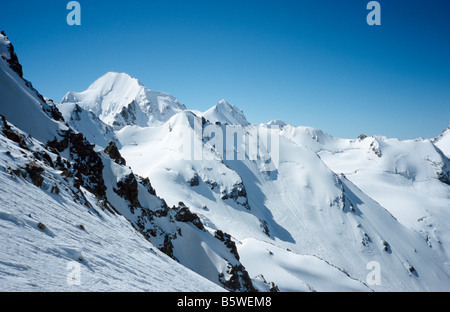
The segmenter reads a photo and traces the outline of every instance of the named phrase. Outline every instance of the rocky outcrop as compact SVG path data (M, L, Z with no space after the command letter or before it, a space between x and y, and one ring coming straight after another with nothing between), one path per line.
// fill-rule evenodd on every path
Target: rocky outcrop
M138 184L146 186L153 190L148 179L143 179L130 174L117 183L117 187L113 190L128 202L131 211L136 217L137 221L133 224L137 230L141 232L145 237L161 251L173 259L183 264L176 256L177 251L174 242L179 240L183 241L182 245L187 244L192 244L192 241L184 241L183 232L181 227L181 223L192 224L193 228L189 231L201 231L205 235L210 235L206 230L199 216L191 211L182 201L176 206L169 208L165 202L161 199L161 207L157 209L150 209L141 205L138 200ZM232 265L229 261L225 259L227 266L225 272L218 272L218 278L220 283L227 289L231 291L256 291L248 274L243 265L238 262L240 258L235 244L229 235L219 230L214 233L214 237L217 241L218 247L222 244L227 248L230 253L228 257L230 260L234 258L233 263L237 262L239 264Z
M34 185L38 186L36 187L41 187L43 183L44 179L41 174L45 171L41 166L37 165L34 161L29 162L31 163L26 164L25 170L28 174L30 178Z
M221 199L224 200L231 199L238 204L242 206L247 210L251 210L251 209L248 202L247 193L245 186L242 181L238 182L238 183L234 184L231 190L222 190L221 193Z
M148 177L144 178L139 176L137 176L138 182L146 189L149 194L156 196L156 192L154 188L152 186Z
M121 111L114 117L114 121L112 125L117 131L127 125L132 125L136 124L137 116L136 118L137 110L137 105L136 101L132 100L128 105L123 107Z
M99 154L94 149L94 145L87 141L81 133L76 133L71 130L62 131L60 139L56 138L52 141L48 142L47 145L60 153L68 149L70 155L70 159L74 161L71 173L76 179L76 186L82 186L97 196L98 199L106 199L106 187L103 178L103 163Z
M138 191L138 183L134 174L130 173L117 183L117 187L114 188L114 191L120 196L126 200L129 204L129 206L133 213L135 208L141 207L138 197L139 192Z
M238 260L240 260L240 256L239 256L235 242L231 240L231 235L227 234L220 230L217 230L214 235L215 237L216 238L223 242L224 244L236 258Z
M191 223L200 230L204 230L204 226L197 214L193 213L186 207L184 203L180 202L178 206L179 207L175 207L171 208L175 211L175 220L181 222L187 222Z
M3 56L2 57L8 64L11 69L15 72L22 78L23 78L23 71L22 66L19 62L18 58L15 52L13 44L9 42L9 40L5 32L1 30L0 34L5 37L6 37L7 43L8 41L7 49L9 53L9 57Z
M119 165L126 165L126 161L125 160L121 155L115 143L116 142L111 141L107 147L105 148L104 152Z
M234 265L229 264L226 272L228 276L227 277L222 273L219 274L219 280L226 288L234 291L245 292L257 292L253 285L250 277L248 273L245 269L242 264Z
M6 119L3 115L0 115L1 124L3 135L4 133L6 137L12 141L16 142L20 147L24 149L28 149L25 139L22 135L12 129L10 125L8 123Z

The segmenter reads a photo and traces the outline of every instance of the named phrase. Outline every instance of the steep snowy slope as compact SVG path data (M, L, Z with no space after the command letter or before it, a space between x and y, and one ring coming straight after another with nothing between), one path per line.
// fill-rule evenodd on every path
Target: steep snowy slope
M0 234L2 243L0 245L0 291L213 291L224 290L175 262L149 243L130 223L124 216L111 212L100 206L96 198L83 187L76 189L72 184L67 172L53 168L49 163L56 163L59 156L48 151L35 139L24 139L26 149L0 132ZM9 124L10 130L20 136L27 136ZM80 268L79 275L75 274L76 266ZM6 125L2 122L2 130Z
M185 109L184 105L180 104L174 97L168 94L150 90L144 87L137 79L131 78L128 74L111 72L106 74L93 83L86 91L80 93L70 92L63 98L62 103L73 103L77 104L82 108L95 114L105 123L111 126L115 129L120 129L127 125L132 125L147 126L156 123L164 122L176 113Z
M121 151L130 166L141 175L150 177L157 192L171 205L181 199L198 214L205 225L222 229L232 235L236 241L239 254L248 254L247 248L256 254L266 252L268 244L291 250L293 259L303 256L312 256L322 260L321 265L329 265L329 270L307 282L300 282L301 276L317 274L302 266L302 262L291 261L289 265L276 261L263 262L265 258L242 257L242 262L255 280L259 274L271 276L265 280L275 283L281 291L305 289L305 283L317 289L336 273L335 268L347 273L346 279L360 281L351 289L400 290L430 290L449 289L449 277L443 268L442 259L435 259L434 252L420 235L403 226L382 207L366 195L345 178L336 176L314 152L280 136L279 165L275 170L266 168L270 154L261 149L256 160L228 160L223 158L224 152L237 148L232 141L224 144L223 149L207 140L213 132L220 134L224 126L207 124L196 128L205 134L195 132L195 124L202 125L202 119L186 112L175 116L165 125L149 128L127 127L116 133L123 147ZM379 286L366 286L365 281L367 273L366 264L374 260L382 263L384 282ZM305 275L298 275L296 287L282 275L270 274L276 270L285 271L287 266L289 275L302 270ZM191 155L203 155L201 160L183 158L181 146L186 146L186 139L192 143L193 149ZM254 127L244 128L236 125L233 130L239 138L246 136ZM340 282L329 288L339 291L346 288L339 288ZM409 271L413 265L415 274ZM257 271L263 267L265 271Z
M57 106L62 115L71 128L79 132L82 132L89 141L105 149L112 140L117 144L118 144L115 134L112 127L104 123L93 113L82 108L77 104L71 103L58 104Z
M223 100L205 113L188 110L169 94L149 90L137 80L125 74L107 73L82 93L69 92L58 105L40 95L23 76L22 69L7 36L0 34L0 183L0 234L4 241L0 262L0 287L13 290L70 290L66 282L68 261L76 261L82 268L82 290L177 290L291 291L450 291L450 170L450 163L445 155L446 133L435 139L402 141L380 137L361 136L356 140L337 139L317 129L287 125L279 120L257 126L249 124L241 110ZM370 267L374 263L380 267L379 284L369 278Z
M422 139L401 141L396 139L388 139L384 137L366 137L362 135L357 139L338 139L313 128L287 126L283 130L282 135L299 145L307 147L318 153L323 161L336 173L342 173L358 187L392 213L402 224L419 232L433 249L447 271L450 266L449 242L450 196L449 176L450 162L434 145L430 140Z
M217 230L209 230L189 208L180 202L170 208L165 201L157 196L149 180L135 175L121 156L113 140L104 147L109 138L103 134L114 136L110 129L91 113L69 103L61 107L71 124L84 130L98 145L92 143L82 134L69 127L51 100L46 100L2 58L0 62L1 67L0 110L1 116L2 161L0 169L7 178L3 177L1 187L1 221L13 226L1 227L0 235L9 239L2 240L5 260L0 263L6 267L0 273L4 289L29 290L28 284L43 283L35 287L40 290L68 290L59 284L53 285L43 281L41 277L55 282L61 278L61 263L68 259L76 260L93 274L86 275L90 281L81 290L117 290L110 287L112 280L117 280L113 287L121 289L150 290L211 290L253 291L254 287L245 269L239 261L235 245L227 234ZM77 236L71 235L75 226L70 224L80 217L85 223L78 228L83 231L95 231L97 238L104 234L108 236L108 247L102 251L101 240L91 241L89 235L77 242ZM26 258L34 259L34 253L39 253L39 262L47 261L44 266L32 265ZM14 270L33 269L28 280ZM23 132L9 121L9 116L31 132ZM27 210L30 219L35 212L43 221L30 221L23 215ZM144 265L158 265L153 269L145 270ZM58 273L53 277L48 277L53 268ZM17 241L12 233L23 233ZM35 235L36 228L46 235ZM155 274L152 278L145 279L145 274ZM36 116L30 116L26 113L31 110ZM13 104L22 110L10 108ZM180 267L175 261L182 263L185 267ZM194 283L187 286L187 279ZM192 273L189 269L195 270L199 275ZM34 128L33 117L37 122Z
M433 138L433 143L445 154L447 158L450 158L450 125L447 129L442 132L439 136L434 139Z
M53 139L58 130L67 128L59 117L56 109L48 104L29 82L23 79L16 71L19 67L22 74L22 68L18 62L17 56L13 57L14 62L10 63L7 53L2 51L14 51L10 42L4 34L0 34L0 52L1 56L0 63L0 92L1 96L0 103L0 113L6 117L11 122L19 126L25 131L43 142Z

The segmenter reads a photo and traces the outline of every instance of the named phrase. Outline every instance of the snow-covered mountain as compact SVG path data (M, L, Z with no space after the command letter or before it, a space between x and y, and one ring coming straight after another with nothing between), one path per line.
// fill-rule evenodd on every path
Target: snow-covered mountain
M235 106L230 104L225 100L221 100L218 104L208 110L200 115L202 116L212 123L218 122L231 125L237 125L248 126L251 124L247 120L242 110Z
M0 232L1 239L0 252L0 291L17 291L52 291L223 291L223 289L169 258L136 230L126 217L113 210L110 204L103 205L94 194L81 185L77 185L77 180L71 177L73 162L45 148L45 145L3 120L0 125L3 130L0 136ZM71 275L75 268L74 263L80 266L79 275ZM104 157L103 161L107 164L108 160ZM8 135L3 134L8 128Z
M0 289L4 291L106 290L199 291L253 291L254 287L235 250L235 245L228 234L221 231L209 231L195 214L181 202L169 207L164 200L157 196L149 180L134 174L120 154L113 140L105 147L91 143L82 133L70 127L50 100L46 100L10 66L5 57L0 62L0 109L1 113L0 158L1 195L0 226L2 240L0 258ZM97 119L74 106L74 110L78 113L72 121L91 120L76 124L101 133L104 129ZM81 284L74 288L67 280L67 266L74 261L81 267ZM11 45L2 33L2 44ZM196 254L195 263L189 256Z
M450 158L450 126L445 130L437 137L433 139L433 143L445 154L447 158Z
M150 179L157 193L171 205L181 201L191 208L208 228L224 230L232 235L243 264L257 284L258 275L275 284L283 291L314 289L393 290L427 290L448 289L448 213L445 208L449 206L448 160L430 140L402 141L380 137L363 137L352 140L335 138L317 129L290 126L280 121L273 121L265 125L255 126L248 123L241 110L225 101L202 113L185 109L175 114L164 123L147 127L130 125L114 132L121 146L120 152L136 173ZM278 167L269 166L274 155L267 149L254 150L256 154L251 157L252 147L241 148L249 137L261 136L263 132L269 132L278 144ZM385 282L380 285L366 285L367 263L375 259L383 266ZM317 266L325 266L330 270L305 269L304 257L312 257ZM343 281L334 278L335 271L345 272ZM191 146L190 157L185 158L186 139ZM343 287L349 280L358 282L350 288ZM243 157L227 158L229 151L236 156L240 151ZM312 270L318 274L311 278ZM270 257L262 256L269 251Z
M341 140L314 128L290 126L278 120L256 126L249 123L241 110L223 100L205 112L189 110L169 94L150 90L126 74L107 73L82 93L69 92L59 104L44 98L17 72L17 56L12 62L10 43L3 37L3 58L0 62L0 106L2 117L0 140L1 186L0 235L6 237L0 260L0 289L25 290L35 287L41 290L68 289L64 277L66 261L76 261L84 267L82 290L108 290L112 288L139 290L324 291L450 291L450 171L448 130L436 138L403 141L376 136ZM379 266L379 282L370 279L374 262ZM38 262L25 259L28 253L38 254ZM29 105L36 120L22 113ZM9 108L15 100L18 108Z
M117 130L129 125L148 126L156 123L165 122L176 113L186 108L181 104L172 96L166 93L158 92L147 89L136 79L124 73L119 73L109 72L96 81L85 91L80 93L70 92L63 98L62 103L73 103L77 104L82 108L93 113L100 118L103 122Z

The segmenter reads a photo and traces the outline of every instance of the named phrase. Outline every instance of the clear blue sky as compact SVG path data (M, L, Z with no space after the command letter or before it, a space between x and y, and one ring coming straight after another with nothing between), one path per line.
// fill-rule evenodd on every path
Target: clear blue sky
M317 1L251 0L167 0L153 1L81 0L82 26L67 26L67 1L2 1L0 13L0 28L5 31L15 46L27 79L44 95L59 102L67 91L83 91L96 79L108 71L125 72L138 79L150 89L171 93L190 109L206 110L223 98L242 109L250 122L257 124L277 119L296 125L313 126L338 137L354 138L361 133L401 138L434 137L450 124L450 0L381 0L381 26L369 26L366 22L368 0L321 0Z

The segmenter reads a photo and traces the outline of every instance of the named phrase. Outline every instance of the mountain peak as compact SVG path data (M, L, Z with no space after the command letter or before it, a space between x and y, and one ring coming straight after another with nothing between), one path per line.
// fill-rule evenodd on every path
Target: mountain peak
M217 105L220 106L231 106L231 105L227 100L223 99L219 101Z
M4 31L0 31L0 57L4 59L8 64L11 69L15 72L22 78L23 78L23 72L22 67L14 50L14 47L7 36Z
M177 99L169 94L161 92L153 91L147 88L137 79L125 73L108 72L91 84L88 89L80 93L70 92L63 98L62 103L75 103L84 109L92 112L99 117L102 121L118 130L128 125L136 125L145 127L155 123L165 122L176 113L186 109L184 105L180 104Z
M213 123L219 122L228 124L233 125L239 125L246 126L250 125L245 116L242 110L226 101L225 99L222 99L213 107L208 110L201 115L208 120Z
M287 125L284 121L276 119L274 120L272 120L266 124L269 126L279 126L281 128L285 127Z
M450 124L441 134L432 140L433 144L439 148L445 155L448 158L450 158Z
M110 85L112 87L120 86L124 84L136 85L142 87L144 87L142 83L136 78L131 77L130 75L126 73L112 72L108 72L102 76L95 81L89 88L94 88L102 86L106 84L106 85Z

